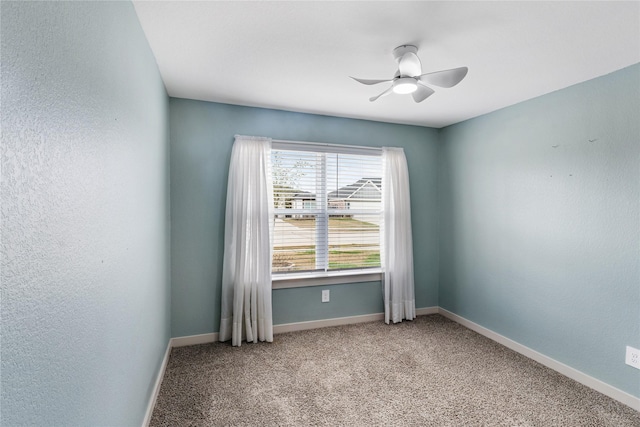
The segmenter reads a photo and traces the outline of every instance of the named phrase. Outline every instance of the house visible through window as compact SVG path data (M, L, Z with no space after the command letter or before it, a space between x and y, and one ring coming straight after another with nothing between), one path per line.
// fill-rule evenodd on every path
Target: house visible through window
M319 151L307 151L315 148L295 149L282 149L274 147L272 151L272 167L274 202L273 274L284 274L290 272L317 271L325 272L329 271L380 267L380 226L382 222L381 177L382 168L380 155L373 150L372 155L357 153L331 152L330 148Z

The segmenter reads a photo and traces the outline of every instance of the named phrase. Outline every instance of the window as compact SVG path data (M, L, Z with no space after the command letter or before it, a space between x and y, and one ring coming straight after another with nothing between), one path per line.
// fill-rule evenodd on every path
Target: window
M274 142L271 161L274 199L273 273L278 276L302 272L331 272L380 267L380 226L382 222L381 181L382 166L380 152L375 150L358 150L311 144L278 144Z

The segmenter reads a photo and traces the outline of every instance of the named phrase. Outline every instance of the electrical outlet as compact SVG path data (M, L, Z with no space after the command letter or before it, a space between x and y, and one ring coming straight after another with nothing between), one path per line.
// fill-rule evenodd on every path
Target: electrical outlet
M634 348L627 345L626 350L626 354L625 363L635 368L640 369L640 350Z
M330 300L330 290L322 290L322 301L323 303L331 301Z

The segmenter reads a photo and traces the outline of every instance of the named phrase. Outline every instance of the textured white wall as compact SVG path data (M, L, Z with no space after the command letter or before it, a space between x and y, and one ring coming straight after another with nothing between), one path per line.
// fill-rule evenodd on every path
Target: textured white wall
M139 425L169 336L168 99L155 62L131 4L118 2L1 2L2 126L2 233L1 237L2 285L2 425Z

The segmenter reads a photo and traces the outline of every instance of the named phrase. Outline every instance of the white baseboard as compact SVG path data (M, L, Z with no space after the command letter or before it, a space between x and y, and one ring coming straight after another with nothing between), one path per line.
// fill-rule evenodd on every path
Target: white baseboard
M274 334L329 327L377 321L384 320L384 313L375 313L372 314L335 318L284 324L274 325ZM416 309L416 315L438 314L438 307L427 307Z
M474 331L551 369L584 385L620 402L636 410L640 411L640 398L636 397L588 375L508 338L445 309L439 308L438 313L460 324L465 327Z
M276 334L313 329L328 327L369 322L380 320L384 320L384 313L376 313L372 314L345 317L310 321L299 322L284 324L274 325L273 330L274 334Z
M439 307L437 306L433 306L431 307L417 308L416 311L416 315L418 316L427 315L438 314L439 312Z
M218 332L214 333L210 333L195 335L179 337L171 338L170 343L171 347L178 347L194 345L210 343L218 341Z
M276 334L306 330L327 327L370 322L380 320L384 320L384 313L376 313L372 314L317 320L274 325L272 333ZM203 334L195 335L171 338L171 347L177 347L194 345L210 343L218 341L218 333L207 333ZM422 315L437 314L439 309L436 305L435 307L416 308L416 315Z
M172 346L171 343L171 339L170 339L167 346L160 368L157 374L153 389L147 408L143 422L142 427L148 427L151 420L152 415L160 389L165 372L168 362Z
M320 328L325 327L360 323L380 320L384 320L384 313L375 313L366 315L337 318L281 324L273 326L273 333L276 334ZM171 338L170 343L170 347L179 347L217 342L219 337L218 333L207 333L205 334L195 335ZM436 309L432 312L437 313L437 306L428 309Z

